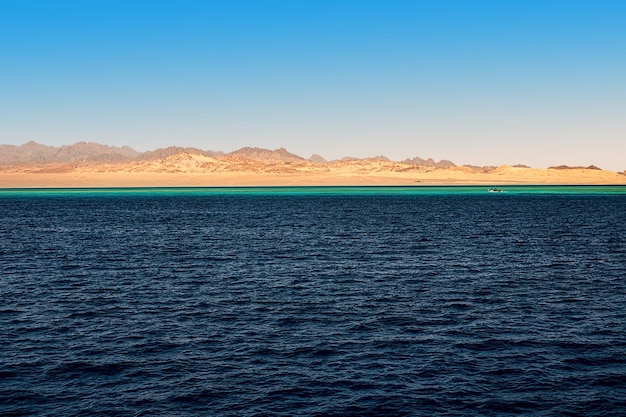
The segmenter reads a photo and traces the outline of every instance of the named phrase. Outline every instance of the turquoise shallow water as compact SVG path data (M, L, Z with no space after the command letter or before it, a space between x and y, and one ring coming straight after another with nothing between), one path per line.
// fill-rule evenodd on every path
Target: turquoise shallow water
M468 195L487 193L490 187L481 186L337 186L291 186L287 187L175 187L115 188L52 188L0 189L0 196L25 196L29 195L38 196L59 196L120 195L124 196L139 195L232 195L240 194L253 195L358 195ZM626 194L626 185L610 185L592 186L584 185L582 186L509 186L500 188L502 193L489 193L494 196L539 194L552 195L613 195Z

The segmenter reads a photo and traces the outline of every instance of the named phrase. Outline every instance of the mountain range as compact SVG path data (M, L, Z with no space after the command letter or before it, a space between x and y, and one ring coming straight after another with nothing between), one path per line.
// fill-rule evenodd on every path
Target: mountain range
M388 158L381 156L363 159L347 157L337 161L328 161L321 156L316 154L307 159L292 153L283 148L273 150L251 147L245 147L229 153L186 147L173 146L140 153L128 146L118 147L89 142L80 142L70 145L64 145L59 147L49 146L31 141L20 146L10 145L0 145L0 165L67 163L117 163L137 161L154 161L163 160L180 154L197 155L211 158L218 161L243 162L243 160L258 161L266 163L298 163L307 162L315 164L326 164L330 162L344 162L364 160L376 160L391 162ZM437 168L447 168L456 166L453 162L446 160L437 161L430 159L414 158L400 161L401 164Z
M317 154L304 158L282 148L271 150L254 147L245 147L229 153L188 147L172 146L145 152L139 152L128 146L117 147L91 142L79 142L58 147L44 145L31 141L21 145L0 145L0 172L51 173L74 172L78 170L100 172L167 172L171 173L214 172L234 172L292 174L298 172L350 172L357 174L392 172L399 173L420 170L425 172L449 170L478 173L491 173L499 168L495 166L476 166L466 165L458 166L450 160L435 161L431 158L425 159L418 157L408 158L401 161L393 161L382 155L366 158L345 157L337 160L329 161ZM559 165L548 167L550 171L569 171L574 170L603 171L596 166L575 166ZM531 170L528 165L516 165L511 168ZM626 171L617 174L625 175Z
M416 157L395 161L381 155L362 159L349 157L328 161L317 153L306 159L283 148L271 150L253 147L245 147L229 153L186 147L173 146L140 153L128 146L117 147L90 142L82 142L58 147L29 142L20 146L0 144L0 188L49 187L118 187L141 186L236 186L293 185L396 185L505 184L626 184L626 172L604 171L593 165L585 167L555 166L548 169L535 169L524 165L508 166L458 166L447 160L438 161Z

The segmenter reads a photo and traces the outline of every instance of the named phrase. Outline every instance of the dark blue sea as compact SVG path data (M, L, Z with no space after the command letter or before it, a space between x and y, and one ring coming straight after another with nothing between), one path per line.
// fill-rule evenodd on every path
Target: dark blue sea
M488 193L485 187L345 188L308 188L0 190L0 416L283 416L626 416L626 187L510 187L499 193Z

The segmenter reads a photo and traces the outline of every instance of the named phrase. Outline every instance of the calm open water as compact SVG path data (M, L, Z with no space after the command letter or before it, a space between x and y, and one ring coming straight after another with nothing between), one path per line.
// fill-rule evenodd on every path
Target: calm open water
M485 188L334 188L27 190L0 190L0 416L85 416L434 416L508 415L621 416L626 414L626 187L512 187L503 193L487 193Z

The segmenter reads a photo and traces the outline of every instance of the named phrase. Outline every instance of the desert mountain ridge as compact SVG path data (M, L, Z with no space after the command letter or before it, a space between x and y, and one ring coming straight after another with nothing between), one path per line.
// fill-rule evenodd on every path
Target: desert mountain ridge
M58 147L45 145L30 141L22 145L0 145L0 165L56 163L81 162L112 163L136 161L146 161L159 160L179 154L189 154L206 156L217 159L227 159L246 158L254 161L273 162L303 162L307 161L317 164L324 164L336 161L329 161L315 153L308 159L292 153L283 148L272 150L254 147L245 147L229 153L225 153L221 151L203 150L198 148L173 146L140 153L128 146L117 147L91 142L78 142L71 145L65 145ZM426 159L416 157L399 162L408 165L413 165L444 168L456 166L453 162L446 160L436 162L432 158ZM394 162L386 157L381 155L369 158L343 157L340 161L377 160L388 162Z
M58 147L43 145L32 141L20 146L0 144L0 188L29 187L219 186L302 185L406 185L499 184L626 184L626 172L605 171L594 165L573 167L560 165L545 169L537 169L524 165L478 166L458 165L448 160L438 161L416 157L395 162L382 155L366 158L347 157L330 161L316 154L307 159L281 148L272 150L252 147L245 147L230 153L174 146L140 153L128 146L116 147L90 142L82 142Z
M391 163L395 162L382 155L366 158L345 157L334 161L329 161L320 155L314 154L307 159L292 153L283 148L272 150L253 147L245 147L229 153L220 151L204 150L196 148L172 146L144 152L139 152L128 146L117 147L91 142L78 142L71 145L65 145L58 147L45 145L30 141L22 145L0 145L0 165L62 163L82 162L103 163L117 163L135 161L150 161L161 160L180 154L201 155L217 159L231 160L239 158L246 158L254 161L273 162L303 162L308 161L315 164L326 164L334 162L376 160ZM417 157L396 161L406 165L435 168L450 168L458 166L453 162L448 160L435 161L431 158L425 159ZM548 168L561 170L570 169L589 169L602 170L594 165L573 167L565 165L559 165ZM463 165L481 171L497 168L494 166L481 166ZM530 168L526 165L520 164L513 167Z

